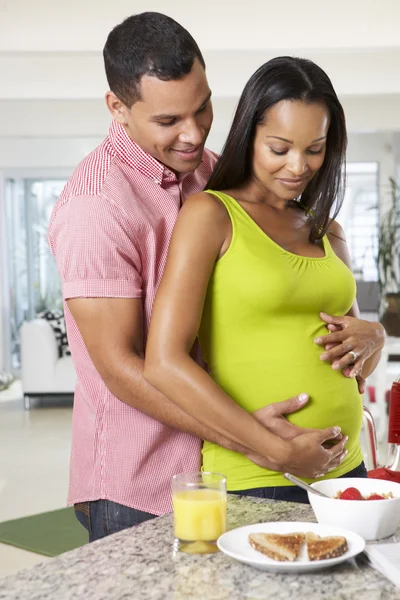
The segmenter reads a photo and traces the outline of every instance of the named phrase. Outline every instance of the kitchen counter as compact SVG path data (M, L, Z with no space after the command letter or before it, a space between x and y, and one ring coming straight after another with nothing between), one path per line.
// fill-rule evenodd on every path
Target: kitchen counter
M352 600L377 600L400 599L400 591L381 575L368 566L358 564L353 560L322 571L306 574L278 574L260 571L235 561L220 553L209 555L172 554L173 530L172 515L166 515L128 530L123 531L0 580L0 600L7 600L236 600L273 598L277 600L297 599ZM256 499L233 497L229 497L228 520L230 528L253 523L269 521L316 521L310 506Z

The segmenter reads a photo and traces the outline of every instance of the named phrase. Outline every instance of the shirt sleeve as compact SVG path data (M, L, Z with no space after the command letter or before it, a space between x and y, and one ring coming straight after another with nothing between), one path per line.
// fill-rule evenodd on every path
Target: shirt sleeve
M139 249L140 235L140 224L134 225L120 209L100 196L74 196L60 208L51 226L50 236L52 248L62 280L63 294L64 299L79 297L97 297L138 298L142 297L141 259Z

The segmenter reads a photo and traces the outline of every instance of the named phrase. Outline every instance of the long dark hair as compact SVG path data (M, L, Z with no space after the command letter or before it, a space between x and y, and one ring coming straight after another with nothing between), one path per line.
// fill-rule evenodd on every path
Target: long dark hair
M228 137L214 171L207 185L208 189L221 190L239 187L248 181L252 171L253 143L257 125L262 124L269 109L282 100L303 101L309 103L323 103L330 113L330 123L327 138L325 159L318 173L309 183L302 194L301 203L308 212L311 226L310 241L314 242L325 234L331 219L336 217L343 200L345 188L345 155L347 144L347 137L344 112L329 78L323 70L310 60L292 57L278 57L267 62L254 73L246 85L241 96Z

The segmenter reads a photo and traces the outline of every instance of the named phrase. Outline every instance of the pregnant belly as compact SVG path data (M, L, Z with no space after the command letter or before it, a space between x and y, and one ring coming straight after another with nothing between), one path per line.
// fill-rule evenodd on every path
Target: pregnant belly
M289 362L290 368L277 361L266 363L256 362L231 364L213 375L218 384L239 404L250 413L269 404L284 400L303 392L309 393L309 402L301 409L287 417L291 422L303 428L321 428L340 426L343 434L348 435L349 439L346 445L348 455L338 468L328 474L327 477L336 477L344 474L359 465L362 460L359 439L362 421L362 403L356 381L345 378L343 374L332 370L331 366L321 362L318 356L318 361L304 360L303 365ZM277 486L288 485L282 474L258 467L244 456L205 441L203 448L203 468L207 470L221 472L227 476L228 490L241 490L267 486Z
M214 379L234 400L248 412L252 412L269 404L282 401L304 392L309 395L309 401L303 408L287 417L289 421L301 427L312 428L324 428L334 426L341 426L343 433L354 439L360 433L362 422L362 399L359 393L356 380L344 377L343 373L332 370L331 365L319 361L314 369L306 368L291 368L284 376L281 364L279 369L265 368L265 365L253 364L251 369L244 369L237 365L235 369L224 369L223 373L214 374Z
M298 412L287 416L288 420L294 424L302 427L313 428L324 428L334 426L340 426L343 434L345 434L352 438L359 435L362 424L362 399L358 392L357 387L347 384L338 386L326 386L322 389L310 389L310 399L306 406Z

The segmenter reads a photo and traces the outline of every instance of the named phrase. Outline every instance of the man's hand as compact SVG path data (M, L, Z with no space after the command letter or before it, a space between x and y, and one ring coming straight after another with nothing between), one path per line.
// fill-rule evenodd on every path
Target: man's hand
M345 458L348 452L344 448L348 438L347 436L343 437L341 441L334 445L327 448L324 445L340 435L340 427L333 427L299 436L290 442L290 447L289 456L286 458L281 466L281 471L291 473L298 476L314 479L326 475L326 473L338 467Z
M343 449L349 438L341 434L339 427L332 427L322 430L310 430L310 432L299 435L287 444L288 452L286 456L282 456L280 461L273 462L253 453L246 452L246 456L258 466L279 472L289 472L300 477L315 479L323 476L328 472L338 467L347 455L347 450Z
M288 441L292 440L298 436L307 432L311 432L316 430L302 428L292 424L286 419L286 415L296 412L305 406L309 399L308 394L302 393L289 399L266 406L253 412L253 416L267 428L272 433Z

